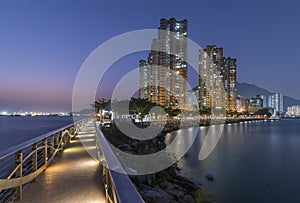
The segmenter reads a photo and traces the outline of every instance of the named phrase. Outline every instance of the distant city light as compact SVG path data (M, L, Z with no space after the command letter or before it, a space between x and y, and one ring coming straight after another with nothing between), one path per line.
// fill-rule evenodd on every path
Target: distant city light
M11 113L5 110L6 111L0 111L0 116L72 116L72 113L66 112L57 112L53 113L49 112L33 112L23 111L15 112Z
M4 116L8 114L7 111L3 111L2 110L1 115L5 115Z

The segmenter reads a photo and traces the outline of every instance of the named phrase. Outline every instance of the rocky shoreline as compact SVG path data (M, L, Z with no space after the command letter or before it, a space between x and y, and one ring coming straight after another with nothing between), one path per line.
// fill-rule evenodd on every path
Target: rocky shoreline
M209 203L208 199L212 196L210 193L204 191L200 184L197 184L180 175L177 162L165 170L151 174L130 176L132 181L143 198L148 203L156 202L154 203ZM146 140L141 140L133 139L123 134L113 122L109 128L105 127L101 127L102 131L111 144L125 152L137 155L142 155L154 153L162 150L166 147L165 140L166 134L177 130L183 128L203 126L209 126L212 120L207 119L206 120L202 120L196 122L192 120L169 120L166 122L153 122L154 126L160 129L163 129L157 136L152 139ZM226 124L257 120L264 120L262 119L250 119L228 119L219 123L217 122L211 123L214 124ZM149 127L150 123L135 123L136 127L143 128ZM119 120L120 124L126 126L130 120Z
M156 173L145 175L141 175L129 176L143 198L148 203L209 203L206 198L211 195L204 192L200 185L192 182L179 174L179 169L176 163L164 170ZM131 139L118 130L114 123L110 128L102 128L102 131L111 144L112 144L124 152L135 154L150 154L161 150L165 148L165 137L167 133L177 130L179 126L177 122L168 122L162 132L154 138L149 140L139 140ZM144 124L136 124L139 128L148 127ZM189 125L184 126L189 128Z
M132 180L145 201L145 202L150 203L154 202L157 203L187 203L206 202L203 198L202 190L200 186L195 184L189 180L177 174L175 175L170 175L167 179L159 184L147 183L147 179L145 177L137 176L131 177Z
M164 170L156 173L145 175L140 175L130 176L131 180L135 184L137 189L147 203L155 202L156 203L209 203L208 199L210 198L211 194L204 191L201 185L195 183L180 175L176 162L175 164ZM152 139L146 140L141 140L133 139L123 134L113 122L110 128L102 127L102 131L111 144L125 152L138 155L151 154L162 150L166 147L165 140L166 134L177 130L180 128L184 128L202 126L206 126L210 124L210 120L204 120L197 123L190 120L169 120L165 123L156 121L154 126L164 129L157 136ZM237 123L246 121L261 120L263 119L227 119L221 123L227 124L232 123ZM148 127L150 123L135 123L136 126L140 128L144 128ZM133 122L127 120L115 121L118 122L122 122L122 125L127 125L126 122ZM221 124L216 122L215 124Z

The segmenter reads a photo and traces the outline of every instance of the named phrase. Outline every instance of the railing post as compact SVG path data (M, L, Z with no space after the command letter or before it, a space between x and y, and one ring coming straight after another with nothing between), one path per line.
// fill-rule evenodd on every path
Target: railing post
M55 141L54 140L54 136L53 134L50 138L51 154L51 157L54 153Z
M68 129L68 134L66 138L66 143L69 144L71 139L71 137L72 127Z
M104 156L101 149L100 148L99 139L100 138L96 137L96 147L98 154L97 152L98 156L98 159L101 166L104 164L102 163L104 159Z
M113 188L111 188L113 196L114 202L117 203L118 203L117 195L115 189L115 188L112 183L111 186Z
M65 130L63 136L62 134L63 138L62 136L63 144L62 152L64 150L67 144L66 135Z
M59 139L60 133L57 133L56 136L55 141L55 145L57 145L58 147L59 143Z
M80 127L81 123L77 123L79 124L75 124L76 133L78 133L80 131Z
M44 146L43 157L44 163L47 168L48 156L47 150L48 152L47 147L48 149L47 144L47 139L46 138L42 140L43 146Z
M105 202L110 202L107 200L109 200L108 185L108 181L107 183L108 179L107 173L107 169L104 162L103 165L104 163L102 170L102 176L104 184L105 194Z
M105 166L105 183L106 197L106 201L107 203L109 198L110 200L109 191L108 193L109 189L109 183L108 174L108 170Z
M16 174L15 172L16 178L18 178L22 177L22 167L23 159L22 150L18 150L20 151L16 152L15 157L16 166L20 165L20 166L16 172ZM16 188L17 200L22 200L22 184L21 184L17 187Z
M32 146L32 151L34 152L32 156L32 172L35 172L36 171L38 166L37 165L38 156L37 154L37 150L38 146L37 148L37 143L34 143Z
M64 150L65 146L65 138L64 133L65 132L61 131L59 137L60 137L59 141L60 139L59 143L60 141L60 147L61 145L60 151L62 152Z

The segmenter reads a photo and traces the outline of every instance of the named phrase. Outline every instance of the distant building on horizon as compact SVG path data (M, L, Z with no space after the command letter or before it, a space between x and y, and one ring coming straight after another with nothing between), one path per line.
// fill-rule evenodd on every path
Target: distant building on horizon
M275 93L270 95L269 95L268 99L269 107L274 108L276 112L281 113L284 111L283 106L283 95L280 93Z
M263 101L263 107L269 107L269 95L259 95L259 96Z
M215 45L209 45L204 49L199 51L199 105L200 109L211 109L212 107L216 108L220 108L225 107L226 110L236 112L236 101L237 97L236 88L236 59L229 57L224 57L223 52L223 48ZM225 96L225 100L224 100L223 96Z
M160 26L158 29L158 39L153 39L152 43L151 52L149 53L148 60L140 60L139 69L140 67L140 98L145 99L149 101L165 107L178 108L188 108L188 64L187 60L188 56L187 49L188 25L188 21L186 20L177 21L175 18L168 19L160 19Z
M275 112L281 113L284 112L283 97L284 96L280 93L272 93L274 94L266 95L260 95L260 97L263 101L263 107L267 107L272 108L276 111Z
M239 95L238 94L236 104L236 108L237 112L241 113L244 112L248 112L250 101L250 100Z
M287 108L287 114L291 116L300 116L300 105L294 105Z
M261 96L259 95L258 94L255 98L251 98L250 101L250 107L255 108L262 108L263 106L263 99L259 97Z

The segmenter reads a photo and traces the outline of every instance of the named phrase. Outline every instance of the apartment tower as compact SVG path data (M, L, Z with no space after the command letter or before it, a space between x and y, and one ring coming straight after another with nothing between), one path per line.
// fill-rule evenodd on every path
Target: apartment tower
M209 45L204 49L199 51L199 107L203 110L207 110L213 108L219 109L224 108L228 111L236 111L236 59L229 57L224 57L223 52L223 47L217 47L214 45Z
M174 109L181 108L187 108L188 96L188 64L187 60L188 56L187 51L188 24L187 20L178 21L174 18L168 19L160 19L160 26L158 29L158 38L153 40L151 50L148 57L148 61L140 60L140 98L147 99L152 102L165 107L170 107Z

